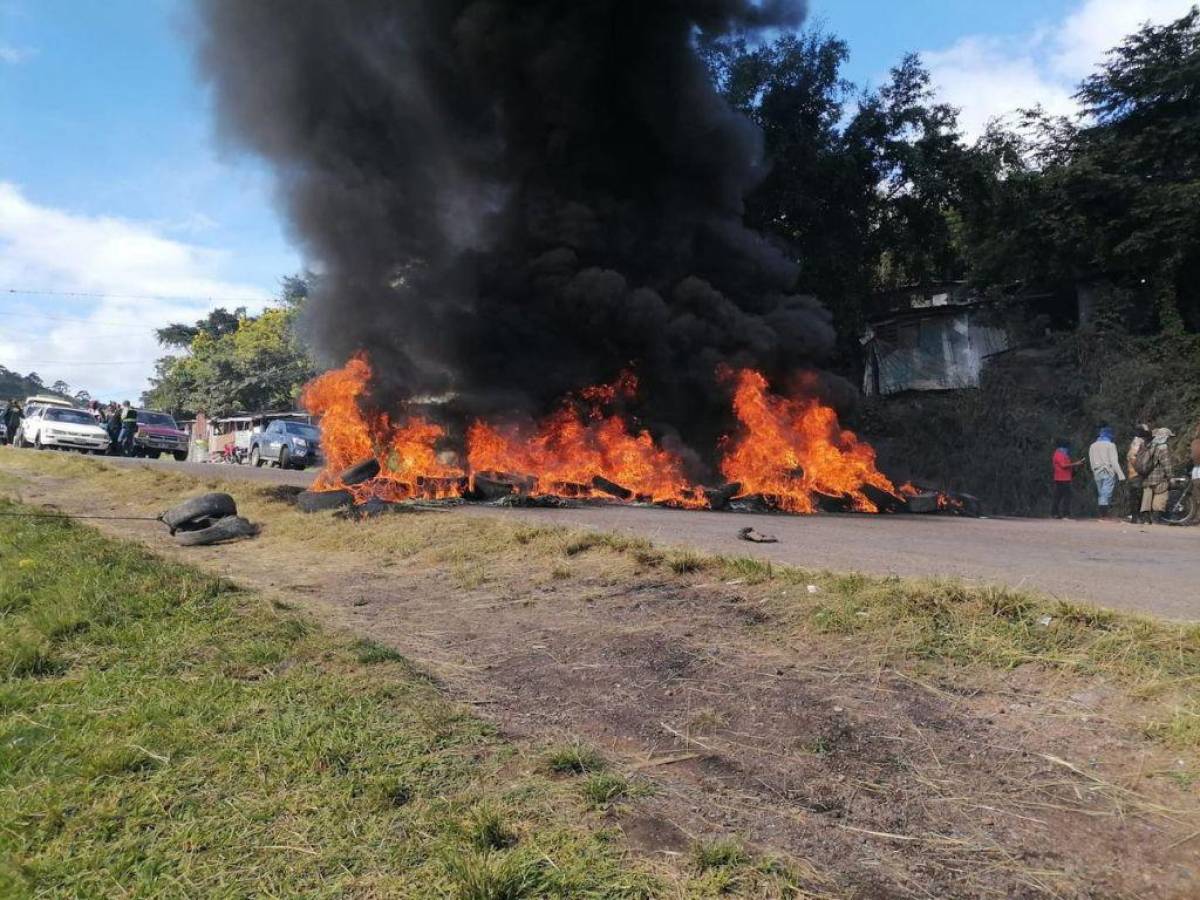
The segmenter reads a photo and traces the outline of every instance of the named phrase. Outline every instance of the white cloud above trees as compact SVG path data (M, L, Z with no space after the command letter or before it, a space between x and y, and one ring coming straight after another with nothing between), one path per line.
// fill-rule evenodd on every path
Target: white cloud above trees
M1019 109L1040 105L1054 114L1072 114L1077 108L1073 96L1079 82L1101 62L1106 52L1145 23L1164 24L1185 14L1196 0L1082 0L1058 21L1019 35L968 34L946 48L924 50L922 55L942 99L961 109L960 123L969 137L979 136L990 119L1008 115Z
M0 181L0 365L21 372L37 371L45 380L65 380L75 388L87 388L94 396L134 400L153 370L152 361L163 354L153 330L171 321L191 321L202 317L214 306L244 305L257 310L270 298L261 288L222 277L230 254L163 236L162 226L107 216L89 216L34 203L15 184Z

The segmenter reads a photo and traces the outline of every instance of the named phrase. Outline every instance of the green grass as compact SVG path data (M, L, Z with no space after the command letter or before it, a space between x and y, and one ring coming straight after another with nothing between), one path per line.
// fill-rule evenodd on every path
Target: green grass
M550 771L557 774L578 775L602 771L608 766L602 755L593 749L580 744L569 744L551 748L546 755L546 764Z
M693 861L696 868L703 872L715 869L737 868L749 864L752 857L740 842L732 839L721 839L695 845L693 849Z
M892 654L912 660L1009 669L1029 663L1089 675L1112 675L1137 685L1140 690L1152 691L1200 677L1200 625L1166 623L1062 601L1055 601L1005 587L976 587L949 580L911 580L868 578L863 576L814 576L808 573L797 580L815 579L821 591L813 596L797 594L785 605L795 620L817 632L886 640Z
M1150 723L1146 729L1148 736L1173 747L1182 749L1200 747L1200 706L1193 704L1187 708L1177 708L1171 711L1165 721L1155 721Z
M628 796L631 792L631 785L627 779L617 773L599 772L590 775L584 783L582 788L584 797L589 805L598 808L603 808L622 798Z
M390 651L323 631L219 579L171 564L67 521L0 519L0 872L0 896L375 896L493 898L556 897L618 898L659 896L663 883L630 863L610 833L586 822L585 805L571 785L520 765L521 755L485 725L442 699L428 681L393 663Z
M403 655L393 649L374 641L366 639L360 639L353 644L357 662L364 665L372 665L391 662L405 662Z

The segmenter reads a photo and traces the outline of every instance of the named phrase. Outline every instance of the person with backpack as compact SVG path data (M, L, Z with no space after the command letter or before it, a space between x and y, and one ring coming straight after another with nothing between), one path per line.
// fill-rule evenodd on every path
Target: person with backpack
M1130 523L1137 524L1141 519L1141 507L1143 491L1143 476L1139 473L1136 463L1140 450L1152 440L1152 433L1149 425L1145 423L1139 423L1135 428L1134 437L1126 454L1126 495L1128 500L1127 519Z
M1135 464L1138 472L1142 474L1144 484L1141 507L1141 519L1143 523L1159 524L1167 507L1172 464L1168 444L1169 439L1175 436L1169 428L1162 427L1154 430L1150 442L1140 449Z
M1053 518L1061 519L1070 518L1071 495L1075 470L1084 464L1084 460L1075 461L1071 459L1069 442L1065 439L1059 439L1056 443L1056 449L1052 457L1053 481L1052 506L1051 513Z
M1098 496L1099 518L1104 521L1108 519L1113 494L1117 484L1126 477L1122 469L1111 426L1101 425L1097 438L1089 447L1088 459L1096 485Z

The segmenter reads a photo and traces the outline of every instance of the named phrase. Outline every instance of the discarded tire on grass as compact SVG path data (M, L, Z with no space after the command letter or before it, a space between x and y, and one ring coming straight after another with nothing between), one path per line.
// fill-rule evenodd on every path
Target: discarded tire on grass
M307 513L313 513L343 508L353 505L355 499L349 490L334 490L332 491L304 491L296 497L296 507L301 511Z
M236 515L232 515L221 518L208 527L191 531L180 531L176 536L179 543L184 546L200 546L213 544L244 537L252 537L258 534L259 528L244 518Z
M237 514L236 502L233 497L225 493L214 492L204 494L186 501L164 512L160 518L173 534L193 523L208 519L215 520Z

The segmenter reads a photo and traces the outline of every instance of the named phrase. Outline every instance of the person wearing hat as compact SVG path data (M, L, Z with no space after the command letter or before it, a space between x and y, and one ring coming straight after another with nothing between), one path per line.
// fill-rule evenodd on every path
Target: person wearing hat
M1151 442L1152 460L1150 468L1145 476L1141 508L1142 521L1159 524L1167 507L1171 467L1171 460L1168 442L1175 434L1168 428L1163 427L1153 430Z
M1099 517L1102 521L1108 519L1114 491L1118 483L1125 480L1125 474L1122 468L1114 438L1113 429L1106 424L1099 426L1097 439L1090 445L1088 458L1095 482L1098 496Z
M1152 432L1148 423L1139 423L1134 430L1134 435L1125 457L1126 465L1126 494L1128 501L1127 516L1129 522L1136 524L1141 521L1141 506L1144 486L1142 475L1137 471L1136 462L1139 452L1152 438Z

